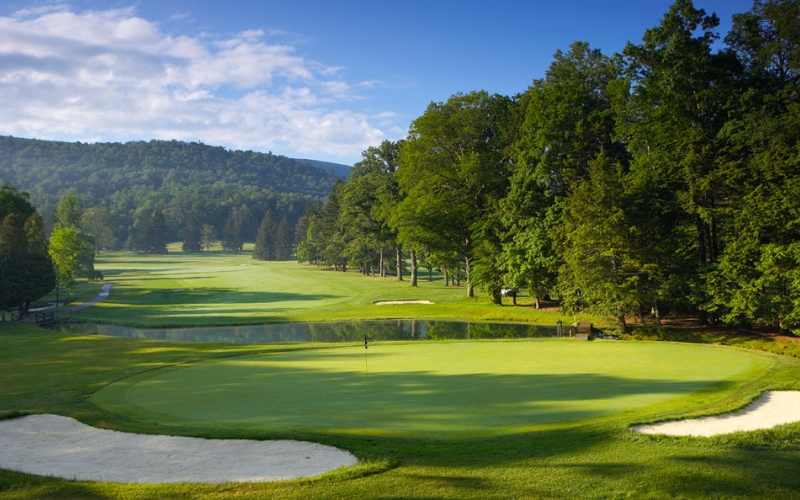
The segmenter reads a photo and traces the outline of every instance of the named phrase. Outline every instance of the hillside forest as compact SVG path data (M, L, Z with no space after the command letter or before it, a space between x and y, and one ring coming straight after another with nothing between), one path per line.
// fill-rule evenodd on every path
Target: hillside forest
M406 265L411 269L410 284L416 287L420 267L442 271L446 285L462 284L470 298L478 286L498 305L509 291L526 288L536 300L558 299L565 311L584 311L613 318L621 329L632 316L651 323L670 313L697 314L704 323L769 326L800 334L800 54L800 0L756 0L751 10L734 16L729 34L718 34L719 19L686 0L676 0L658 24L618 54L607 55L583 41L555 54L548 71L525 91L511 97L480 91L453 94L446 102L434 102L411 124L407 138L367 148L344 183L334 174L287 158L186 143L157 141L120 144L68 144L0 137L0 177L31 194L13 192L38 207L45 234L70 227L59 218L63 203L80 206L76 231L84 234L82 248L125 247L144 253L165 253L168 240L181 240L184 252L207 251L219 239L225 251L241 251L244 241L255 241L255 259L285 259L293 256L303 262L401 279ZM93 275L87 262L82 272Z

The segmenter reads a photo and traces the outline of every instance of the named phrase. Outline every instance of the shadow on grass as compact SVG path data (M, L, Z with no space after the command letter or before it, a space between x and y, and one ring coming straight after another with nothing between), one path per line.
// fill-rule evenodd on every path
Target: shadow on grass
M122 284L115 289L116 294L112 297L115 301L126 304L140 305L209 304L241 304L270 303L304 301L314 301L335 298L340 296L327 294L311 294L299 292L251 292L222 288L195 288L174 290L170 289L151 289L136 287L130 287Z
M248 425L295 431L305 429L351 429L355 432L382 435L388 433L460 436L472 432L499 431L542 425L556 425L615 414L714 387L723 390L731 389L733 382L708 379L689 380L645 379L588 373L556 374L489 374L485 373L445 374L422 371L382 372L382 354L370 352L368 367L362 348L317 353L312 360L303 360L305 352L297 355L236 358L217 363L200 365L150 378L119 393L103 393L107 404L121 411L144 411L159 415L171 415L185 421L204 421L206 425L229 427L244 422ZM310 363L337 367L317 369L298 367L297 363Z

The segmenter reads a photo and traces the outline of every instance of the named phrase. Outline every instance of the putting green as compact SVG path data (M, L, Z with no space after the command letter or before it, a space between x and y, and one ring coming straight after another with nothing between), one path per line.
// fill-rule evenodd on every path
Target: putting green
M735 390L747 378L759 375L770 364L764 355L726 348L668 343L579 342L566 340L425 343L371 344L366 361L364 346L294 351L205 362L144 374L106 387L93 396L94 404L136 419L169 424L284 430L308 430L382 433L496 432L581 421L661 404L673 409L704 401L695 395L703 390L706 398Z

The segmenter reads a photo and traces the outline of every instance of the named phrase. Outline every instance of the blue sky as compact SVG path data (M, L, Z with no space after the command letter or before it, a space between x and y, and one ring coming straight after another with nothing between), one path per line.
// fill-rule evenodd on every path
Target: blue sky
M653 0L471 1L236 1L136 1L87 0L66 2L0 1L0 135L87 142L162 139L196 140L215 145L345 163L357 162L363 149L384 139L403 138L411 122L433 101L444 101L454 92L484 89L490 92L511 95L524 91L533 79L542 77L557 49L566 50L574 40L584 40L608 54L622 50L627 41L638 42L646 29L657 25L672 1ZM695 5L721 17L720 35L725 36L732 14L747 11L753 4L748 0L695 0Z

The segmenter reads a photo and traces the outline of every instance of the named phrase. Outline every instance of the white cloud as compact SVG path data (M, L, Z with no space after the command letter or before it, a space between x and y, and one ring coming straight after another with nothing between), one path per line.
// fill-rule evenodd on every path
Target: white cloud
M345 107L361 99L354 89L370 88L372 82L348 83L341 78L342 67L327 66L298 55L291 45L264 43L264 30L254 28L227 39L207 33L199 36L173 36L162 32L157 24L137 16L132 8L101 11L73 12L59 5L35 10L19 11L9 17L0 17L0 134L75 140L88 137L116 140L160 138L196 140L238 148L280 151L287 148L309 155L319 154L352 157L387 137L372 119L387 127L387 115L371 116Z

